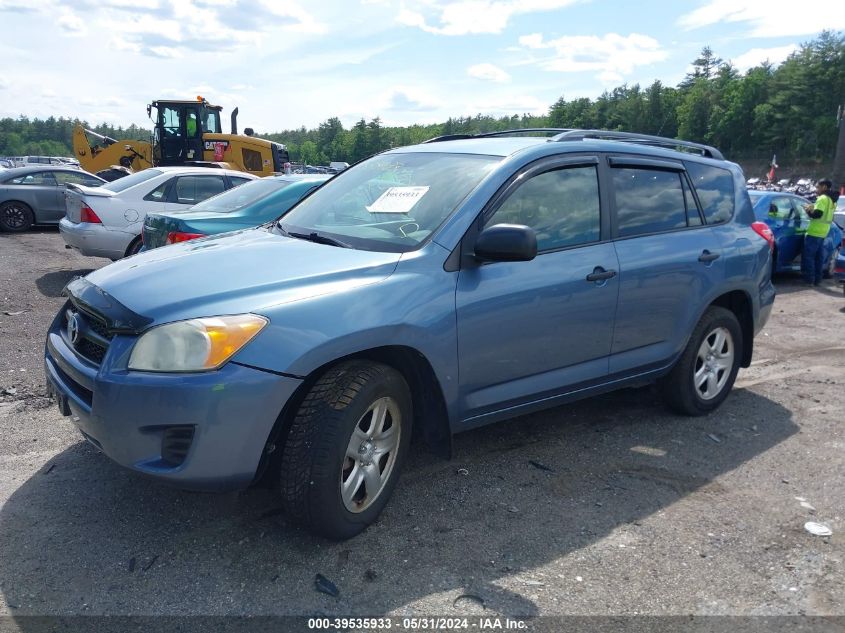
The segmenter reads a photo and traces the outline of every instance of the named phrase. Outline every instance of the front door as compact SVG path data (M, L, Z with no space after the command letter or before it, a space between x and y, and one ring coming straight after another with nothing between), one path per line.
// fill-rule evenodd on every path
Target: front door
M596 157L534 167L510 187L510 192L487 215L484 226L506 223L526 225L536 230L539 255L529 262L499 262L465 266L459 274L456 299L462 427L470 428L488 415L565 392L574 386L603 378L607 373L618 287L616 255L612 243L602 241L602 223Z

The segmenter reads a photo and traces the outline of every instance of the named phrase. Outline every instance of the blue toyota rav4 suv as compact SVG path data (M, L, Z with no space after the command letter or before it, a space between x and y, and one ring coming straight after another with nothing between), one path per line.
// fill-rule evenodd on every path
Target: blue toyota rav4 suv
M114 263L66 286L67 302L49 328L45 356L48 387L87 440L124 467L188 488L225 490L247 486L261 476L276 481L288 513L314 532L333 538L351 537L376 519L395 486L413 433L447 455L453 433L630 385L657 380L671 408L696 416L718 408L731 389L739 368L750 364L754 337L769 317L775 294L770 280L772 236L765 224L756 222L740 168L707 146L643 135L576 130L545 137L496 134L473 137L446 137L382 153L360 163L322 185L273 225L157 249Z

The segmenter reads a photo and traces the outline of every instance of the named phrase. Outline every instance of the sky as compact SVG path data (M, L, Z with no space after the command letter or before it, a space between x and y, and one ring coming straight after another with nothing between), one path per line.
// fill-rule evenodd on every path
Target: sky
M160 98L194 99L198 94L223 107L224 128L228 128L229 111L238 105L240 130L249 125L259 133L314 126L335 115L348 127L361 118L380 117L384 125L442 122L451 116L542 114L559 98L594 97L623 83L647 85L657 78L667 85L677 85L705 44L742 71L766 60L778 63L824 28L845 29L845 13L831 0L696 0L676 2L649 0L468 0L449 2L435 0L19 0L0 0L0 117L77 117L95 123L149 126L145 104Z

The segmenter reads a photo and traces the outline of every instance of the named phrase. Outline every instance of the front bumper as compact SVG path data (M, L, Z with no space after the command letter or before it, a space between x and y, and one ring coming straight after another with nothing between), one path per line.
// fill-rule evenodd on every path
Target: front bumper
M136 236L127 232L108 230L102 224L80 223L74 223L65 218L60 219L59 226L60 234L67 245L79 251L85 256L102 257L114 260L123 258L129 245Z
M136 337L118 335L113 338L101 365L97 366L75 352L62 328L62 310L51 326L45 348L45 367L48 389L57 399L61 411L72 416L72 420L87 439L115 462L134 471L189 489L226 491L247 487L254 478L269 435L285 403L301 383L298 379L262 371L229 362L218 371L186 374L159 374L130 371L119 366L126 360ZM191 429L189 444L182 462L175 464L164 457L163 445L176 427Z

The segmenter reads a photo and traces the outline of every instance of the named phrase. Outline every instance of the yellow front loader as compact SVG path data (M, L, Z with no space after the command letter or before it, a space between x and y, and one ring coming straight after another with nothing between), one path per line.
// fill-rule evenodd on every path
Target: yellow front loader
M223 134L219 115L222 107L209 104L203 97L197 97L196 101L158 100L147 106L147 112L154 123L153 143L133 140L117 140L97 134L78 125L73 132L74 152L83 169L92 173L118 164L136 171L154 166L189 165L236 169L259 176L265 176L284 171L290 160L286 147L282 144L256 137L250 128L246 128L244 136L237 133L237 108L231 113L231 134ZM94 137L99 143L90 146L89 137ZM157 111L154 119L152 114L153 109Z

